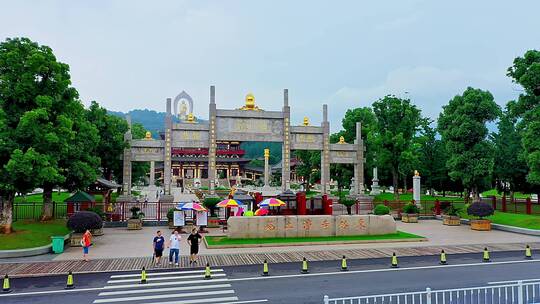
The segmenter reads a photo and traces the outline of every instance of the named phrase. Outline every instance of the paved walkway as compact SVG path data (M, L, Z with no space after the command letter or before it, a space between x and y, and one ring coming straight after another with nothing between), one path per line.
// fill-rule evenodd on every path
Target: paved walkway
M383 258L388 257L394 252L399 256L438 255L443 248L448 254L461 253L480 253L486 245L492 251L512 251L523 250L528 243L534 249L540 249L540 237L529 236L500 231L483 232L473 231L466 225L454 227L444 226L438 220L425 220L417 224L398 223L399 230L425 236L429 241L423 242L347 244L338 245L296 246L248 248L214 249L201 248L200 265L208 263L213 266L225 266L259 264L266 260L270 263L299 262L304 257L311 261L338 260L344 255L351 259ZM106 229L105 235L95 238L95 246L91 247L91 261L87 262L81 261L81 248L67 248L66 252L57 256L51 261L28 261L12 263L4 259L0 264L0 275L5 273L15 276L53 274L64 274L70 270L76 273L87 272L134 270L144 268L169 268L166 262L156 266L152 265L152 252L151 243L154 232L159 228L152 227L137 231L130 231L120 228ZM180 264L181 269L188 266L186 235L183 235ZM168 237L170 231L162 226L163 230ZM220 230L214 230L210 234L219 234Z

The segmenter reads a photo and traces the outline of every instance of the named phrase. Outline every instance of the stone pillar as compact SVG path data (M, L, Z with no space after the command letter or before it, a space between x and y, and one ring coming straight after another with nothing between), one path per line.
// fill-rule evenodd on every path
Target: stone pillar
M150 161L150 165L149 182L149 186L154 186L155 184L155 163L154 161Z
M421 206L421 178L419 174L415 171L415 175L413 177L413 198L416 204L416 205Z
M380 194L380 188L378 184L378 169L379 168L375 167L373 169L373 174L372 185L370 195L376 195Z
M172 125L171 102L171 98L167 98L166 110L165 123L165 136L164 159L164 189L165 195L171 195L172 167L171 155L172 149Z
M288 102L288 89L284 89L284 94L283 117L283 133L282 158L282 190L285 191L290 189L290 108Z
M128 147L124 149L123 156L123 189L122 194L127 197L131 195L131 183L132 177L131 150L130 146L132 138L131 127L131 120L130 115L126 115L126 120L128 124L128 129L124 135L124 141L128 142Z
M215 86L210 86L210 94L209 117L209 141L208 164L209 193L210 195L215 194L216 164L216 114L215 91Z
M330 132L330 128L328 120L328 113L327 106L325 103L323 106L323 120L321 124L323 131L323 149L321 152L321 190L322 195L330 193L330 183L329 185L330 177L330 168L329 155L330 145L329 140Z
M264 149L264 188L269 188L269 149Z
M364 165L365 161L364 156L364 152L365 150L362 137L361 127L361 123L357 121L356 126L356 138L355 142L356 148L356 154L357 158L354 167L355 186L357 194L363 194L364 190Z

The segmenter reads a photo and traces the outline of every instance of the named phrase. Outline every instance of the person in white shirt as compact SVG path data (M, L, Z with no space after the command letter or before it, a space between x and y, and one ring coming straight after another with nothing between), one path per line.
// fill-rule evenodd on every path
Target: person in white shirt
M172 265L173 261L173 254L174 256L174 260L175 266L179 266L180 243L181 237L178 232L176 229L170 237L168 245L170 249L169 256L169 265Z

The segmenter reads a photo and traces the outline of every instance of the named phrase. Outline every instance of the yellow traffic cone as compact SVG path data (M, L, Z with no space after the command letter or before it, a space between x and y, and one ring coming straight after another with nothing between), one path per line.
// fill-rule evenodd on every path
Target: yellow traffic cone
M440 264L442 265L446 265L447 263L446 254L443 249L442 251L441 249L440 260Z
M348 271L347 261L345 255L342 257L341 270L342 271Z
M268 264L267 260L264 260L263 265L263 273L262 275L264 276L268 276L269 274Z
M528 259L532 259L532 253L531 249L529 245L526 246L525 254L525 258Z
M73 275L71 271L68 272L66 287L64 288L67 289L72 289L74 288L74 284Z
M301 272L302 274L306 274L309 273L308 267L308 263L305 257L304 256L302 263L302 267Z
M205 274L204 279L208 280L212 278L211 275L211 271L209 263L207 263L206 266L205 270Z
M140 284L146 284L147 282L147 276L146 272L145 267L143 267L141 273L141 277Z
M391 267L394 268L398 268L398 262L397 257L395 253L395 251L392 256L391 263Z
M483 262L490 262L490 255L488 250L487 247L485 247L483 253Z
M11 290L9 278L7 274L6 274L4 278L3 277L2 293L9 293L13 290Z

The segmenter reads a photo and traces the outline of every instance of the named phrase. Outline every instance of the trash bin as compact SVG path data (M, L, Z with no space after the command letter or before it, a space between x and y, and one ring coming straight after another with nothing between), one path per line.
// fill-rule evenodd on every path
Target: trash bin
M64 249L64 236L52 236L52 249L55 254L63 253Z

